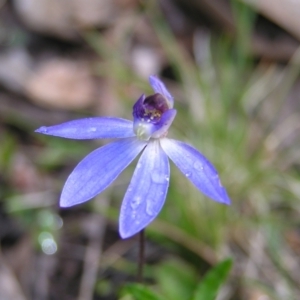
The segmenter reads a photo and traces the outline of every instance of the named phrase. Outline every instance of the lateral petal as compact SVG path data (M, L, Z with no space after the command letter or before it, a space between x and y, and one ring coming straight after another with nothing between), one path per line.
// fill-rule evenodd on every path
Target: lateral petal
M160 140L161 146L165 152L174 163L185 176L202 192L207 196L216 201L225 204L230 205L230 200L225 189L221 184L218 173L212 164L199 152L194 148L182 142L165 138Z
M47 135L57 136L65 138L76 139L89 139L112 138L124 138L131 137L135 136L133 129L133 122L125 119L109 117L97 117L93 118L87 118L75 120L52 126L47 127L43 126L34 131L40 133Z
M134 159L139 153L145 147L146 143L133 138L119 140L106 145L92 152L83 159L75 168L68 178L65 184L61 195L60 202L60 207L68 207L85 202L101 192L113 182L116 178Z
M147 146L139 160L128 188L122 203L119 221L119 233L122 238L127 238L137 233L146 227L150 222L154 220L162 208L165 200L169 184L170 171L168 157L161 148L158 140L151 140Z

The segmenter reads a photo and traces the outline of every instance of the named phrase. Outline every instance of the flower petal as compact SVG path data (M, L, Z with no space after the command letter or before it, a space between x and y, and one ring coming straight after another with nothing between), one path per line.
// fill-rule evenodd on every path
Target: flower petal
M199 152L194 148L182 142L177 141L165 138L160 140L162 148L169 157L186 177L194 183L197 188L201 191L207 196L216 201L225 204L230 204L230 200L224 187L222 186L217 172L213 165Z
M161 80L156 76L150 76L149 78L149 82L152 87L155 93L159 93L161 94L168 100L169 108L173 108L174 104L174 100L172 96L167 89Z
M158 214L163 206L166 196L169 184L170 169L169 166L168 158L161 148L157 139L149 142L138 163L122 203L120 215L119 228L119 233L122 238L127 238L137 233L147 226Z
M47 127L43 126L36 130L35 132L41 133L47 135L57 136L65 138L76 139L87 139L110 138L122 138L131 137L135 136L133 129L133 122L131 121L119 118L105 117L101 118L97 117L95 118L87 118L76 120L74 120L57 125Z
M145 142L140 141L135 138L129 138L116 141L97 149L84 158L75 168L68 178L63 189L60 200L60 207L67 207L82 203L92 198L109 186L116 178L133 160L145 146Z

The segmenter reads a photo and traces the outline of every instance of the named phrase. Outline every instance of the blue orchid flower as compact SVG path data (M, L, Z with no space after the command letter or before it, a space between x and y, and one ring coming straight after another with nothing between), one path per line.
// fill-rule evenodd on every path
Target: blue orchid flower
M36 132L48 135L72 139L89 139L112 138L117 140L94 151L85 157L75 168L66 181L61 195L60 202L60 207L68 207L88 201L107 188L128 165L142 152L130 183L122 202L119 221L119 233L122 238L127 238L137 233L143 229L156 218L164 204L169 186L170 170L168 157L170 158L183 174L205 195L218 202L229 205L230 201L225 189L221 184L217 171L209 161L193 147L182 142L166 138L168 130L176 115L176 111L173 107L174 101L164 84L155 76L150 76L149 81L155 94L148 96L142 95L133 106L133 122L125 119L109 117L100 117L80 119L49 127L40 127Z

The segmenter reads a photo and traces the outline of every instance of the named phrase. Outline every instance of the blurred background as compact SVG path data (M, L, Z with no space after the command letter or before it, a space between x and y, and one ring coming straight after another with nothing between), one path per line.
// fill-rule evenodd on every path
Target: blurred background
M0 300L47 300L134 299L119 293L124 284L135 280L138 246L137 237L122 241L117 232L119 207L131 177L135 164L127 169L107 190L88 203L68 209L60 209L58 203L60 192L67 177L78 162L93 149L103 145L103 141L74 141L35 134L34 130L43 125L51 125L86 116L115 116L131 119L132 105L142 93L150 94L148 75L156 74L163 80L175 98L175 107L178 111L169 136L193 144L216 166L232 200L229 208L205 198L173 165L169 191L165 205L159 216L147 229L145 283L165 299L174 300L190 299L196 287L208 270L225 258L233 258L233 269L218 295L218 300L300 300L300 294L300 159L299 141L300 119L300 0L260 0L168 0L154 1L118 0L0 0Z

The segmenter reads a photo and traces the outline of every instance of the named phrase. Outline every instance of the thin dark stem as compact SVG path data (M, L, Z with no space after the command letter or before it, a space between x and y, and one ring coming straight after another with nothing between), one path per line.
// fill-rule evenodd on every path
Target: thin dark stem
M137 278L137 282L142 282L143 280L143 271L145 256L144 258L145 246L145 236L144 229L139 232L139 254L138 265Z

